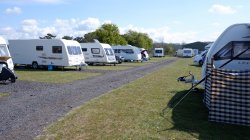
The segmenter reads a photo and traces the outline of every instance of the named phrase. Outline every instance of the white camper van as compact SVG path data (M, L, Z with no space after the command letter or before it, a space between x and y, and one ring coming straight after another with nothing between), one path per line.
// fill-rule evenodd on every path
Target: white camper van
M95 40L95 42L89 43L80 43L82 49L83 55L84 53L86 63L91 64L89 65L98 64L113 64L115 65L117 63L114 52L110 45L108 44L98 42L100 41Z
M189 48L183 48L183 57L193 57L194 56L194 52L193 49Z
M14 67L10 52L9 51L6 40L2 37L0 37L0 57L6 57L4 58L8 57L6 61L8 61L7 62L8 68L12 71L14 71ZM0 60L0 61L4 61L6 60Z
M117 46L112 46L113 49L115 53L115 55L122 56L124 57L125 61L142 61L142 58L141 53L139 49L140 48L134 47L136 46L127 45L123 46L119 45Z
M60 39L30 39L26 40L9 40L9 49L11 53L13 58L14 64L26 65L30 65L35 69L36 69L40 66L50 65L57 66L79 66L84 65L85 61L84 62L84 57L80 47L80 45L77 41Z
M236 24L232 25L225 30L211 46L206 56L206 58L204 64L202 68L202 77L204 78L206 75L206 67L207 63L211 63L213 60L213 64L215 68L218 68L225 63L242 52L246 50L248 50L245 52L237 58L236 58L223 67L221 67L225 69L236 70L245 70L250 69L250 23L246 24Z
M164 57L164 48L155 48L154 51L154 57Z

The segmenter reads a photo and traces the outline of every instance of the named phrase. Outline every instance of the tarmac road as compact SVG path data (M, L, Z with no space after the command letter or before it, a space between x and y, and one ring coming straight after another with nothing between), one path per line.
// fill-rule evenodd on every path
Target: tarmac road
M19 139L25 140L34 139L37 135L41 134L44 128L55 121L59 118L63 116L73 108L81 105L88 101L105 93L121 86L139 78L156 70L172 63L178 59L173 59L171 60L166 60L139 67L134 68L122 71L106 72L102 75L82 80L74 81L73 83L61 84L53 84L23 81L17 80L16 83L6 85L0 84L0 93L6 92L11 94L9 96L0 98L0 140L10 140Z

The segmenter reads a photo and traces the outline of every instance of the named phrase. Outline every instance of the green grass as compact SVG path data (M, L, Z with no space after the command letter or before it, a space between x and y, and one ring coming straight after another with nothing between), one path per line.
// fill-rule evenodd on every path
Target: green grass
M0 93L0 98L3 97L9 96L11 94L7 93Z
M37 82L54 83L68 83L73 81L87 78L99 75L99 73L88 73L73 71L43 71L35 70L37 71L29 70L15 70L15 72L18 76L18 80L30 81Z
M250 128L241 126L229 125L218 123L209 122L207 117L208 113L202 102L202 93L192 93L178 106L171 110L169 105L176 102L174 101L182 96L190 87L190 85L176 82L177 77L185 75L191 70L196 75L200 75L200 67L192 66L188 64L192 64L191 59L180 59L175 63L150 74L133 82L90 101L84 105L77 108L71 111L64 117L60 119L55 123L46 128L44 136L43 134L36 139L164 139L220 139L250 139ZM162 110L167 107L165 114L161 116Z

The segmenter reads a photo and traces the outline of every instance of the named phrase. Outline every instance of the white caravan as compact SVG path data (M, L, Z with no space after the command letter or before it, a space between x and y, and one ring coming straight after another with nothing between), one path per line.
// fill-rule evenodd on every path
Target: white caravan
M83 55L84 53L86 63L91 65L96 64L115 64L117 63L114 52L110 45L108 44L98 42L100 41L95 40L95 42L89 43L80 43L82 49Z
M182 57L183 55L183 49L178 49L176 52L176 56L178 57Z
M194 52L193 49L189 48L183 48L183 57L193 57L194 56Z
M154 57L164 57L164 48L155 48L154 51Z
M14 64L25 65L30 65L35 69L36 69L40 66L46 66L50 65L57 66L81 66L85 64L83 53L82 53L80 45L77 41L60 39L29 39L27 40L9 40L9 49L13 59L14 63Z
M112 46L113 49L115 53L115 55L122 56L124 57L125 61L142 61L142 58L141 53L139 49L140 48L134 47L136 46L127 45L123 46L119 45L117 46Z
M238 70L243 70L250 69L250 23L246 23L244 24L236 24L232 25L225 30L211 46L206 56L206 58L204 64L202 68L202 77L203 79L206 75L206 65L207 63L211 63L213 60L213 64L215 68L218 68L242 52L245 52L242 54L237 58L236 58L223 67L221 68L225 69Z
M2 62L6 62L8 66L8 68L12 71L14 71L14 67L10 52L9 51L6 40L2 37L0 37L0 59L1 57L0 61ZM0 66L1 68L2 66L2 65Z

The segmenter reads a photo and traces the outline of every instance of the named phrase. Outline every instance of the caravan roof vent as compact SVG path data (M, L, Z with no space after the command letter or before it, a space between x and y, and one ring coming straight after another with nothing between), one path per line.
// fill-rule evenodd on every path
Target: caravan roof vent
M97 39L93 39L95 43L100 43Z

